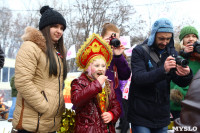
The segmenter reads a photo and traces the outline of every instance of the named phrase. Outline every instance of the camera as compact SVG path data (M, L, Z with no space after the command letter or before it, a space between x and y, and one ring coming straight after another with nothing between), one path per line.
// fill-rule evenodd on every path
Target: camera
M190 59L191 53L196 52L199 54L200 54L200 42L197 41L195 42L191 45L195 48L193 48L193 52L190 52L188 53L183 50L180 50L180 55L183 57L188 59L189 57ZM189 41L188 43L190 43Z
M179 66L185 67L189 64L188 60L181 58L183 57L178 56L176 57L175 58L176 64L181 65Z
M194 48L194 52L198 52L196 53L200 54L200 42L196 41L196 43L195 41L193 45L192 45Z
M110 39L110 43L108 43L112 46L116 47L116 48L120 46L120 42L116 37L116 33L112 33L111 37L108 39Z

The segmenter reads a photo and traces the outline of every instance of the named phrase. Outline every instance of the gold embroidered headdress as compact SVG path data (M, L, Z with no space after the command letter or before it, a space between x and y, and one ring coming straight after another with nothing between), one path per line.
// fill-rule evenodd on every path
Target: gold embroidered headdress
M93 33L81 47L78 51L76 58L76 62L78 67L82 70L86 70L91 62L96 59L98 58L102 58L106 61L107 67L109 66L112 59L113 54L111 48L111 46L97 34Z

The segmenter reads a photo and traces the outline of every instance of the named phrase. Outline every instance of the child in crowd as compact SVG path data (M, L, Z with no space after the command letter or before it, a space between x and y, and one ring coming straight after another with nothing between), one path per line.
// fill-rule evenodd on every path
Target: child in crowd
M75 127L75 133L104 133L108 132L111 133L115 133L115 124L119 117L121 112L120 105L116 99L115 92L113 88L112 81L108 80L107 76L105 76L108 67L112 59L113 54L110 45L97 34L93 34L81 47L77 53L76 62L79 68L83 70L83 72L79 78L72 81L71 86L71 100L75 108L76 115L75 122L76 120Z

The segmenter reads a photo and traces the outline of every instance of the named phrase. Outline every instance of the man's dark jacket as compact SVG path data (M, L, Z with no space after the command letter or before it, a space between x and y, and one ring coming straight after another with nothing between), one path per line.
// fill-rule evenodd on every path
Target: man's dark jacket
M193 76L191 70L189 75L185 76L177 76L173 70L166 74L164 67L164 63L166 59L169 55L177 56L177 51L176 53L172 40L167 46L165 50L162 54L156 53L160 58L160 62L156 64L152 59L148 53L144 50L142 46L147 44L138 45L134 48L132 52L131 62L132 76L129 95L128 106L128 121L134 124L134 125L143 126L150 128L160 128L166 126L170 123L170 101L169 103L170 97L170 82L171 80L175 83L182 87L188 85L191 81ZM149 49L155 51L154 45Z

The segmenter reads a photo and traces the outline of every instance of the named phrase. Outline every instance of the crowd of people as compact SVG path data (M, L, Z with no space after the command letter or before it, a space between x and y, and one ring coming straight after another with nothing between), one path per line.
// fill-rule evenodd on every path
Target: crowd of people
M135 133L167 133L171 113L173 121L181 117L181 104L189 90L189 86L200 65L200 47L198 41L199 37L197 29L191 26L186 26L181 29L179 37L181 44L174 44L174 30L173 25L169 19L165 18L160 18L153 23L150 36L141 44L136 46L132 51L131 62L131 67L129 67L124 51L125 47L119 41L120 35L120 31L117 26L111 23L105 23L102 27L102 31L100 35L93 33L81 46L77 53L76 62L82 73L78 78L73 80L71 84L71 101L76 114L74 133L116 133L116 128L121 130L121 133L127 133L128 129ZM48 6L44 6L40 9L41 17L39 23L39 30L32 27L27 27L23 36L22 35L23 42L16 56L15 73L11 81L12 88L18 90L13 97L13 103L9 113L9 121L12 121L13 131L20 133L44 132L52 133L56 133L60 127L61 118L65 108L63 94L64 81L67 75L66 54L66 50L63 40L63 33L67 26L65 18L59 12ZM129 87L128 99L122 99L122 94L130 76L131 78L131 83ZM0 68L2 68L4 63L4 53L0 48ZM180 63L177 58L189 63L189 65ZM119 119L119 127L115 124Z

